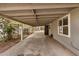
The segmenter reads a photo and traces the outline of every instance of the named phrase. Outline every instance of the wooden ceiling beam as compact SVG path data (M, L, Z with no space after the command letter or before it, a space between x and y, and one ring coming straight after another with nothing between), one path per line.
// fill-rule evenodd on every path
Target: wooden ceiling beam
M30 24L27 23L14 18L6 15L0 13L0 16L4 17L8 19L9 19L22 23L30 25ZM31 26L32 26L32 25L31 24Z
M42 15L41 17L37 17L37 19L40 18L59 18L61 16L45 16L43 17ZM14 17L12 18L19 19L35 19L35 17Z
M69 12L46 12L44 13L37 13L37 17L39 15L46 15L55 14L59 14L57 15L61 14L59 15L63 14L67 14ZM20 16L31 16L35 14L30 13L32 14L22 13L20 14L4 14L12 17L13 15L13 17Z
M50 16L55 17L66 15L64 14L44 14L42 15L38 15L36 16L41 17L49 16L52 17ZM16 15L18 16L15 15L10 17L34 17L34 15Z
M40 3L35 4L31 3L27 4L28 3L23 4L13 3L15 4L10 3L12 4L5 3L7 4L4 3L2 4L0 4L0 11L5 11L18 10L27 10L38 9L42 9L55 8L68 8L79 7L79 4L77 3L72 4L74 3L57 3L59 4L53 3L47 3L43 4L45 3L42 3L38 4ZM25 7L26 7L26 8L25 9Z

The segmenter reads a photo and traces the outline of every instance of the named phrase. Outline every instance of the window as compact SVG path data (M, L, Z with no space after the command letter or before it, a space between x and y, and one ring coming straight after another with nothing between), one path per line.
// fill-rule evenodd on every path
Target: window
M58 20L58 34L63 36L70 37L70 14L67 15L62 18Z

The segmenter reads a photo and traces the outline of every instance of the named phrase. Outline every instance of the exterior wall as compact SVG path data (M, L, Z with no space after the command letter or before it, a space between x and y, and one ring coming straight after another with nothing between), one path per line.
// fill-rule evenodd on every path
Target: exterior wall
M50 28L49 33L51 34L52 32L54 39L55 39L65 46L69 49L74 53L77 55L79 55L79 8L75 8L77 9L73 9L70 13L70 26L71 24L70 29L71 27L70 31L71 37L70 38L68 37L58 35L58 29L57 24L58 20L54 20L51 24L50 22Z

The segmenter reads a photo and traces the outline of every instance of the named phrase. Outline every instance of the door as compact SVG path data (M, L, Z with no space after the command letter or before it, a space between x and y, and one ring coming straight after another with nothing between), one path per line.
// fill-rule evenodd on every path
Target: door
M49 25L45 25L45 35L49 35Z

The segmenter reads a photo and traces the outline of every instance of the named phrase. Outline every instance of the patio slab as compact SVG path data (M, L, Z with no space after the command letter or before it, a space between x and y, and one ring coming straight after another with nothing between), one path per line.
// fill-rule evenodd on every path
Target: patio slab
M5 55L8 56L24 56L22 55L27 56L72 56L76 55L69 50L63 46L58 42L52 38L48 38L50 37L44 35L43 31L37 31L35 32L25 39L14 46L3 53L1 54L0 55L5 56Z

